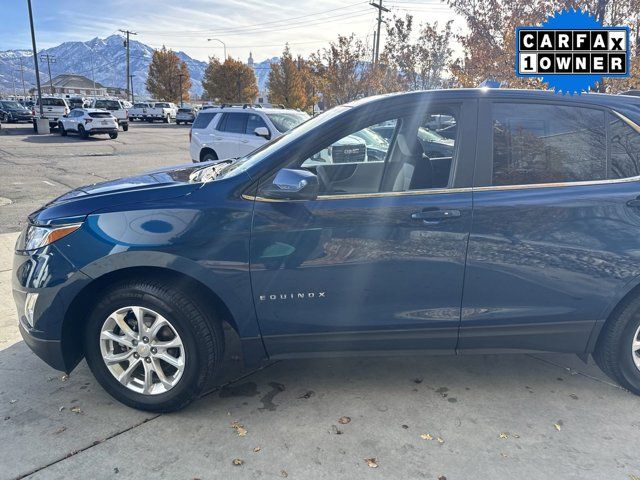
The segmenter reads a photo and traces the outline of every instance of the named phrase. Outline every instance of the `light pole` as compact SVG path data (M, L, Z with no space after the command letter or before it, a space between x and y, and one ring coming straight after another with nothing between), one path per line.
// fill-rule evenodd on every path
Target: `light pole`
M31 0L27 0L30 24L33 54L34 58L36 80L39 102L40 118L44 117L41 86L39 72L38 58L37 55L36 43L34 27L32 9Z
M134 91L133 84L133 78L136 76L132 74L130 76L129 74L130 83L131 95L131 99L132 103L135 103Z
M223 46L224 57L223 62L226 61L227 57L226 49L226 45L222 40L215 38L210 38L206 40L209 41L215 41L220 42Z
M182 109L183 105L182 84L182 80L185 75L186 74L181 73L177 76L179 76L179 84L180 106Z

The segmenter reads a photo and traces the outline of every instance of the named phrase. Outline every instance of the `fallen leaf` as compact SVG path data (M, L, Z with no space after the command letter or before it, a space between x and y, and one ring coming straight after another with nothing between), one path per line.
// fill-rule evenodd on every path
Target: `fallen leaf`
M378 464L376 458L366 458L364 459L367 464L369 468L378 468Z
M555 423L554 426L557 431L561 431L561 425L557 423Z
M114 474L118 474L119 473L119 469L118 467L114 467L113 472L114 470Z
M427 433L428 434L421 434L420 437L421 439L426 440L432 440L433 438L433 436Z
M338 419L338 423L343 424L343 425L346 424L350 423L351 419L351 418L347 416L343 416Z
M437 480L447 480L447 477L443 475L441 476L439 476Z
M247 435L247 429L241 424L237 421L234 421L231 426L236 432L238 435L242 437Z
M520 438L520 435L516 434L514 434L513 437L517 439L518 438Z
M18 401L15 399L13 399L9 401L10 404L14 404Z
M507 454L503 453L500 453L501 457L504 458L508 458Z
M503 439L507 439L509 435L508 434L507 432L502 432L499 434L499 438Z
M70 377L66 374L65 374L61 376L60 379L62 382L66 382L69 378Z
M281 470L281 473L280 471L281 476L285 478L288 477L288 474L286 470Z
M416 384L418 384L422 383L423 380L421 378L417 378L412 381Z
M404 424L400 426L404 429L408 429L409 427L408 425Z
M59 434L63 432L67 429L65 426L63 426L59 428L53 433L55 434Z
M255 451L256 453L261 451L261 447L259 446L258 446L253 449L254 453Z
M437 442L441 445L445 443L445 440L443 438L439 437L437 438Z
M5 416L4 419L4 421L6 421L10 419L12 417L8 416Z
M337 428L339 427L332 425L332 430L334 434L339 435L343 434L343 431Z
M82 413L82 411L79 406L74 406L70 408L71 412L78 414Z
M301 399L307 399L311 398L314 394L314 391L308 391L302 395L297 398Z
M239 466L244 464L244 460L243 460L239 458L235 458L232 462L233 465L238 466Z

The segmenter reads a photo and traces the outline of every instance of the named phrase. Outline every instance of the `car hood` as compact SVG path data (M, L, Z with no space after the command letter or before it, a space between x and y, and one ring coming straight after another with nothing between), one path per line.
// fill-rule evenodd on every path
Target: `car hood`
M192 180L192 174L196 171L215 162L195 165L191 164L162 169L134 176L84 186L66 193L50 202L29 216L30 224L49 224L67 222L71 219L81 218L93 212L118 206L146 202L150 202L179 197L186 195L201 187L203 183Z

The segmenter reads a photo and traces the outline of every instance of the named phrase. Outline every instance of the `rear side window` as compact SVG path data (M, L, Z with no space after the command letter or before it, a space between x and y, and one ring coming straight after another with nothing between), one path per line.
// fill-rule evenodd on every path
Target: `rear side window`
M634 177L640 175L640 134L625 122L614 115L610 115L609 131L610 159L610 166L609 177L614 179Z
M90 112L89 115L92 118L110 118L111 116L111 114L107 112Z
M561 106L544 104L533 104L495 103L493 107L492 119L493 131L493 168L492 179L495 186L602 180L607 178L605 111L590 108Z
M97 108L111 110L117 110L121 109L119 101L111 100L96 100L95 103L94 108Z
M66 103L63 99L55 98L43 98L42 101L42 105L45 106L50 106L67 107Z
M218 114L215 112L200 112L197 116L192 126L193 129L203 129L207 128L213 119Z
M246 126L246 120L247 114L239 113L225 113L221 119L220 124L217 129L221 131L232 133L237 133L244 134Z

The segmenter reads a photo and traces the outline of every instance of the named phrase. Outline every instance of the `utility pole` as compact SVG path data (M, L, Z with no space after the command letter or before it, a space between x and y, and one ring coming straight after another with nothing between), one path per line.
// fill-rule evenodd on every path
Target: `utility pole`
M181 73L178 75L179 79L179 83L180 101L180 107L183 107L182 85L182 80L185 75L186 74Z
M48 68L49 79L50 89L50 94L54 93L52 81L52 77L50 65L51 63L55 63L55 57L51 55L47 54L46 54L41 55L42 62L46 60Z
M41 119L44 116L40 78L39 73L39 69L37 53L34 27L32 9L31 0L27 0L30 24L31 37L32 41L32 46L34 59L37 88L39 101L38 100L39 105L40 115Z
M375 63L377 64L379 60L379 51L381 32L381 25L383 21L382 17L382 13L391 11L387 8L382 6L382 0L378 0L378 4L372 2L369 4L378 10L377 29L377 33L375 43L376 43L375 52Z
M373 39L372 56L372 65L375 64L375 60L376 54L375 56L376 48L376 43L377 33L374 29L373 35Z
M23 95L25 102L26 100L26 90L24 78L24 70L23 66L22 57L19 58L20 62L21 78L23 91Z
M134 94L133 81L133 77L136 75L130 75L129 77L130 81L131 97L131 102L134 103L135 103Z
M127 30L123 30L118 30L126 35L126 39L124 45L126 48L126 89L127 100L131 99L130 98L129 93L130 92L129 88L130 70L130 35L136 35L138 33Z

